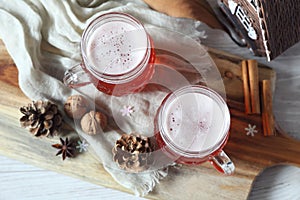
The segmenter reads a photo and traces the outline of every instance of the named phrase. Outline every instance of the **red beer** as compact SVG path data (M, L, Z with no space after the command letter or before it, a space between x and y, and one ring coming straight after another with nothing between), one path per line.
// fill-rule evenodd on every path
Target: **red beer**
M110 95L121 96L142 90L154 73L154 65L155 55L153 47L153 42L143 26L136 18L124 13L113 12L111 13L103 14L91 22L85 30L82 37L81 46L82 62L80 66L84 71L86 73L80 72L78 65L68 71L69 75L65 79L65 83L72 87L83 85L86 83L91 82L96 86L98 90Z
M216 169L226 174L232 174L234 170L234 165L222 149L225 145L229 137L230 119L229 110L224 100L214 91L206 87L193 85L195 86L186 86L169 94L163 101L157 112L155 120L155 134L156 140L162 152L175 161L175 162L185 164L198 164L209 161L216 167Z

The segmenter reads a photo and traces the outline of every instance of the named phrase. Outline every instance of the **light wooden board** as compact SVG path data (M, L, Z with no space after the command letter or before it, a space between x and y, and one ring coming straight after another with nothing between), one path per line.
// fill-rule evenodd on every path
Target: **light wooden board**
M60 174L59 173L43 169L30 165L2 156L0 156L0 182L1 180L0 189L0 200L7 200L11 199L16 200L48 200L55 199L72 200L76 199L85 200L97 199L104 200L144 200L144 198L134 196L120 191L107 188Z
M223 76L228 96L228 102L232 117L231 136L225 150L230 155L236 166L236 173L232 176L224 177L215 170L210 164L206 163L200 166L183 166L180 168L170 168L169 175L146 197L152 199L246 199L251 187L253 181L260 171L266 167L279 163L287 163L300 166L299 148L300 142L291 139L278 132L278 136L265 138L261 133L261 120L260 116L254 115L245 115L243 111L244 107L242 102L243 94L241 90L242 86L241 73L239 64L240 58L219 52L214 50L210 50L212 56ZM83 154L74 159L71 159L61 162L60 157L54 157L56 151L50 145L58 140L45 138L41 139L33 137L24 129L19 127L19 118L21 115L18 108L26 104L31 101L20 91L17 82L17 70L1 42L0 50L0 154L9 157L34 165L107 187L127 192L131 192L117 184L103 168L94 156L89 153ZM260 132L253 137L246 136L244 128L250 124L255 124ZM275 81L275 74L272 70L265 68L260 68L260 77L267 78ZM225 76L229 70L234 75L229 77Z

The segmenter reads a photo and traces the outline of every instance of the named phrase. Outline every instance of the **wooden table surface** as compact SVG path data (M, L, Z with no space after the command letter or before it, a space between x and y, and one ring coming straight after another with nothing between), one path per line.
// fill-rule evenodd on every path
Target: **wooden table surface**
M261 171L266 168L275 164L284 163L300 166L300 148L300 142L290 139L281 131L277 131L278 135L275 137L264 137L261 133L261 117L257 115L246 115L244 112L241 74L240 65L240 58L235 57L212 50L211 55L219 68L223 77L229 99L228 103L232 117L231 136L224 150L230 155L236 166L236 173L232 176L224 177L220 174L207 163L200 166L184 166L180 168L170 168L169 175L146 197L153 199L246 199L248 195L254 180ZM40 139L32 137L27 131L19 126L19 107L25 105L30 101L21 91L18 85L18 75L17 70L12 60L7 53L3 44L4 43L0 43L0 139L1 143L0 148L0 155L18 160L44 169L49 170L63 174L92 183L106 187L130 193L130 191L124 188L115 182L93 155L88 152L81 155L77 158L61 162L59 157L53 157L54 152L51 144L58 141L55 139ZM252 137L246 136L244 128L249 124L253 124L257 125L259 133ZM275 74L272 70L265 68L260 68L260 78L268 78L275 82ZM227 72L231 73L230 77Z

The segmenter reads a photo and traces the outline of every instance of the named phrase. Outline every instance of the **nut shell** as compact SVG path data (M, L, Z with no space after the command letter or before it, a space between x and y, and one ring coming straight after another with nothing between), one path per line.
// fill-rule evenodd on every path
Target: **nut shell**
M69 97L68 98L65 104L64 105L64 110L67 115L71 118L75 119L79 119L87 112L89 108L89 104L88 102L83 96L79 95L73 95Z
M105 129L107 125L107 118L103 113L95 111L90 111L83 116L81 120L81 127L84 132L90 135L95 135Z

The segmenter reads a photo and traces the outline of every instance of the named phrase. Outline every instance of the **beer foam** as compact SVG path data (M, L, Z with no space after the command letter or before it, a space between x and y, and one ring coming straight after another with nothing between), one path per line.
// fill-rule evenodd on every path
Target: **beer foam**
M113 22L108 22L96 28L91 34L88 40L87 45L86 52L89 64L100 73L112 75L117 75L126 73L134 69L143 59L146 53L148 44L147 35L144 29L140 28L140 29L129 23L121 21L111 21Z
M184 150L189 151L202 151L210 149L216 146L224 137L227 132L224 132L224 112L218 103L210 97L203 94L197 93L186 93L178 96L170 102L165 111L163 124L163 128L169 139L177 146Z

